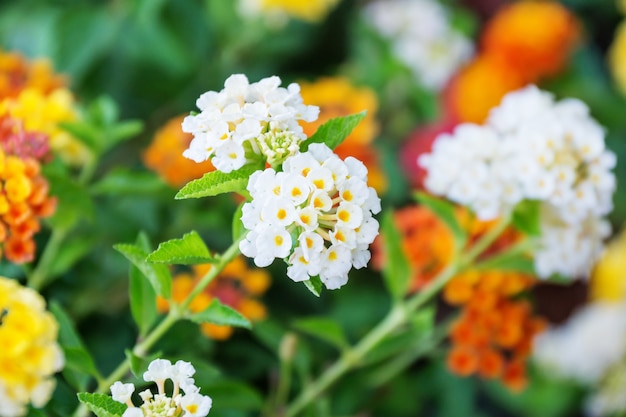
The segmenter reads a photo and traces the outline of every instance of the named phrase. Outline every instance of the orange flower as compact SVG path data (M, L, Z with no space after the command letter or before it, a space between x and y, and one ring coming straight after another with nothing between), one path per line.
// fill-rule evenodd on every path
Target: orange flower
M33 237L40 229L40 219L52 215L56 206L56 198L48 196L49 185L47 181L40 173L39 162L32 158L7 155L0 146L0 240L6 259L14 263L22 264L33 260L36 248Z
M58 88L65 86L66 82L64 77L53 72L52 67L49 61L45 59L38 59L29 62L25 57L18 53L0 52L0 97L15 97L23 90L27 88L33 88L47 94Z
M444 101L453 118L460 122L483 123L486 119L491 109L499 104L506 93L521 88L529 82L528 78L508 62L497 56L486 54L478 55L477 57L454 76L444 94Z
M318 119L311 123L303 124L303 130L310 137L322 124L335 117L345 116L367 110L366 116L355 128L342 144L337 147L334 151L343 159L350 155L363 162L368 168L368 182L380 195L387 187L386 178L379 164L378 154L372 144L379 131L379 126L376 120L376 113L378 109L378 102L374 91L365 87L355 87L348 79L341 77L326 77L311 83L305 82L300 82L302 99L306 104L320 106L320 114Z
M571 53L577 44L580 37L580 25L575 16L565 7L561 3L554 1L520 1L506 5L488 22L482 35L481 44L484 53L502 58L519 71L525 73L526 78L532 80L555 75L564 68Z
M255 268L250 269L242 256L236 258L226 266L222 272L210 283L204 291L194 298L190 306L191 312L199 312L205 310L215 298L222 303L231 307L239 312L251 321L258 321L264 319L266 315L266 310L264 305L256 299L266 291L270 283L270 275L266 270ZM173 300L180 303L184 300L203 276L211 269L213 265L198 265L193 267L193 274L182 273L175 276L173 282ZM210 323L203 323L200 328L207 337L218 340L223 340L229 338L233 332L233 328L229 326L218 325ZM165 312L170 308L168 302L159 296L157 302L158 311Z
M156 172L161 178L173 187L180 187L190 181L201 177L206 173L214 170L213 164L209 161L198 163L182 156L183 152L189 145L193 136L182 131L181 124L185 116L184 114L171 119L161 128L156 133L151 144L146 149L142 156L144 164L149 168Z

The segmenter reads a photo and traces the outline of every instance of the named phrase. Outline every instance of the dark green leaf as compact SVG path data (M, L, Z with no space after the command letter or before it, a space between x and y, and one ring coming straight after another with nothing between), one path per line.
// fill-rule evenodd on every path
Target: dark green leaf
M219 325L235 326L238 327L251 328L251 324L249 320L234 309L226 305L222 304L216 297L204 311L190 315L189 319L197 323L211 323Z
M308 290L316 296L319 297L321 294L323 287L323 285L319 276L314 276L309 279L310 280L303 281L304 284Z
M136 378L142 379L143 374L147 369L150 363L155 359L159 358L161 354L158 352L150 355L146 357L140 357L133 353L130 349L125 349L125 355L129 362L131 371Z
M302 143L300 148L301 152L305 152L311 143L325 143L329 148L334 149L344 141L358 124L366 115L366 111L365 111L347 116L334 118L321 125L315 133L304 142Z
M215 262L216 258L211 255L203 240L196 231L191 231L179 239L174 239L161 243L156 250L148 255L146 261L153 263L160 263L186 265Z
M111 396L105 394L81 392L77 394L79 401L87 406L86 407L98 417L120 417L127 408L127 405L113 400Z
M104 178L91 187L92 192L99 194L111 194L118 195L122 194L133 195L139 195L152 194L167 189L167 186L159 177L152 173L146 172L132 171L126 168L119 168L110 171Z
M68 229L72 227L81 219L92 219L94 210L93 203L86 188L82 186L67 176L55 174L47 175L47 177L50 182L50 195L56 196L58 199L57 207L54 214L48 221L52 226L57 228Z
M92 250L96 242L96 238L94 236L88 237L82 236L78 236L73 238L64 240L56 256L53 260L50 266L48 274L50 278L58 276L66 272L78 261L83 258L86 254Z
M72 347L64 346L63 351L65 358L65 367L95 377L99 377L99 373L96 368L94 361L84 347Z
M150 282L157 294L167 299L171 297L172 278L168 268L164 265L150 263L146 261L148 254L149 253L136 245L128 244L117 244L113 246L117 251L121 253L138 268L141 272Z
M392 211L388 211L383 214L381 229L382 229L384 264L382 274L386 285L390 293L394 299L400 299L405 296L409 288L410 281L412 277L412 269L402 246L402 237L395 223Z
M248 385L237 381L227 380L222 378L214 383L203 386L201 393L210 395L213 401L213 410L227 409L248 410L256 411L260 410L263 404L263 398L259 393Z
M157 317L157 311L156 302L157 296L153 287L137 267L131 264L129 275L130 280L129 284L130 306L133 318L138 326L140 336L145 336Z
M322 317L308 317L296 321L292 324L296 329L316 337L327 342L341 350L348 346L348 342L344 332L340 325L335 321L331 319Z
M457 249L461 249L465 244L467 240L467 235L459 223L455 214L455 206L447 201L419 191L415 196L419 203L425 206L430 210L442 221L443 221L452 233Z
M176 194L175 199L198 198L217 195L230 192L235 192L243 195L247 195L246 189L249 178L253 173L262 168L261 165L253 164L244 166L238 170L227 173L219 171L214 171L204 174L204 176L188 183Z
M512 223L516 229L530 236L540 236L541 232L540 223L540 209L541 203L537 200L525 200L515 206L512 216Z

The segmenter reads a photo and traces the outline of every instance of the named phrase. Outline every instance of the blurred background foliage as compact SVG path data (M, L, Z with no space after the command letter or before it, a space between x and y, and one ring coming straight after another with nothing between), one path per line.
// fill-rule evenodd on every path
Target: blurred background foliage
M343 0L319 23L291 19L281 26L272 26L261 20L244 20L237 14L235 1L225 0L7 0L0 2L0 47L7 51L18 51L31 58L48 57L57 72L64 74L78 101L88 108L89 103L117 109L96 112L118 112L117 119L142 121L143 131L101 155L90 191L67 192L80 220L64 243L64 258L56 261L58 278L42 291L48 299L58 303L69 313L102 372L108 373L124 358L124 349L132 345L136 332L128 307L128 262L111 248L117 242L133 242L142 230L154 245L196 229L213 250L222 251L231 242L231 219L237 203L231 196L194 200L174 201L176 190L144 167L141 156L158 129L173 117L195 110L195 99L206 90L221 90L224 80L233 73L245 73L251 81L278 74L285 84L339 74L347 75L355 84L369 86L378 94L380 133L374 145L382 156L389 187L383 195L383 207L401 206L411 201L412 181L397 163L403 143L414 130L437 120L442 112L437 95L414 82L409 71L391 55L387 44L361 20L357 11L366 2ZM292 362L296 373L308 380L336 354L335 348L299 330L298 319L322 316L338 324L352 341L358 339L382 317L390 304L378 272L352 271L350 285L316 299L303 287L285 278L285 266L277 262L268 269L274 278L263 299L269 318L256 324L251 332L239 330L226 342L204 338L196 325L185 323L176 326L156 348L168 357L192 360L198 369L197 382L214 401L212 416L235 417L259 414L267 392L276 379L280 343L287 331L299 333L298 350ZM577 416L580 409L581 387L547 380L533 372L530 388L517 397L494 383L453 376L445 368L445 352L434 348L427 358L390 377L381 388L372 388L371 381L384 377L376 367L356 372L337 385L330 396L318 400L316 416L335 415L390 416ZM578 97L588 104L593 115L607 130L607 146L618 154L616 208L610 218L617 229L626 221L626 138L625 99L611 77L606 55L623 16L613 0L568 0L562 2L582 21L584 39L566 70L541 85L559 96ZM496 0L447 1L455 27L475 40L484 22L505 2ZM70 415L77 403L72 389L61 383L51 403L59 415ZM580 283L562 292L564 309L580 301ZM2 272L11 277L20 273L5 261ZM42 245L50 236L44 231L38 238ZM432 317L420 326L432 327Z

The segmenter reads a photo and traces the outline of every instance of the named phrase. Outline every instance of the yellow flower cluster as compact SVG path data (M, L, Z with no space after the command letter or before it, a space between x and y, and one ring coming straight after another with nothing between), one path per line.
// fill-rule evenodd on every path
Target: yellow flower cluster
M26 88L15 97L5 98L0 104L0 116L5 115L21 122L21 128L28 132L40 132L48 137L50 148L66 162L73 165L83 165L91 158L91 154L86 146L68 133L59 127L59 123L77 121L79 116L75 108L75 102L72 94L67 88L58 88L47 94L40 90L33 88Z
M47 311L43 297L30 288L22 287L13 279L0 277L0 409L0 417L18 417L26 414L26 406L30 403L37 408L47 404L55 385L52 375L64 366L64 358L57 341L58 325L53 316Z

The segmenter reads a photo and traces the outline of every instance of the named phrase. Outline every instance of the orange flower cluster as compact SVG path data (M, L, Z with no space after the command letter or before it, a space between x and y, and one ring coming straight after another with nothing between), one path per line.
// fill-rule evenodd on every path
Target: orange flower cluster
M208 160L201 163L197 163L183 156L183 151L188 148L193 136L182 131L181 124L185 116L184 114L171 119L161 128L156 133L151 143L146 149L142 155L143 161L146 166L158 174L165 182L174 187L178 188L190 181L199 178L204 174L214 170L212 163Z
M379 131L379 127L376 117L378 102L375 92L367 87L355 87L346 77L325 77L310 83L301 81L301 94L304 102L309 105L315 105L320 107L320 115L316 121L302 125L307 136L311 136L324 123L333 118L358 113L367 110L366 116L355 128L342 144L335 149L335 153L343 159L349 156L355 157L364 163L368 169L368 183L380 194L386 190L387 180L381 167L377 151L372 144Z
M533 316L530 302L518 298L533 287L536 281L534 277L518 273L493 270L479 271L473 270L456 276L444 287L443 298L449 304L461 308L460 317L454 322L451 337L452 347L448 355L448 366L451 371L462 376L477 374L484 378L499 378L512 390L521 390L526 382L526 359L530 352L531 340L545 325L543 319ZM412 268L413 274L411 290L417 291L424 287L450 263L453 252L453 238L446 225L424 206L413 205L400 209L394 213L396 224L402 235L402 248ZM470 245L494 226L495 221L484 222L476 219L469 211L459 208L456 213L459 223L468 232ZM483 253L483 257L499 252L519 239L519 233L510 227ZM373 262L375 268L381 269L385 261L382 255L382 240L378 238L374 245Z
M543 319L533 315L531 304L526 300L513 298L531 289L535 282L534 277L514 272L490 271L469 271L453 278L444 289L443 296L448 303L462 308L460 315L453 325L451 336L452 346L448 354L447 362L450 370L458 375L467 376L474 374L486 379L500 378L507 387L514 391L522 390L526 384L525 362L531 351L533 337L547 326Z
M508 92L557 74L564 68L572 52L580 39L581 25L573 14L559 2L549 1L524 0L504 5L486 25L479 41L480 51L473 60L453 78L446 93L446 101L452 112L460 122L483 123L490 109L498 104L503 96Z
M35 243L32 236L40 230L39 219L51 216L56 208L56 198L48 196L49 186L47 181L40 173L40 164L36 159L28 157L21 157L14 155L7 155L0 147L0 242L5 257L11 262L20 264L33 261L35 252Z
M258 268L249 268L244 258L240 256L236 258L226 266L222 272L210 283L204 291L194 298L190 306L191 312L200 312L206 309L215 298L222 303L231 307L239 312L251 321L256 321L264 319L266 315L265 306L255 298L264 294L270 284L270 275L266 270ZM180 303L187 297L201 278L211 269L213 265L198 265L193 267L192 274L182 273L175 276L173 282L173 301ZM208 323L202 323L201 330L207 337L218 340L225 340L233 334L233 327ZM160 296L157 300L157 307L160 312L167 312L170 304Z
M51 65L49 61L44 59L29 61L22 55L17 53L4 52L0 52L0 97L16 97L22 91L28 88L32 88L41 92L47 94L58 88L65 86L66 82L64 77L54 73Z

